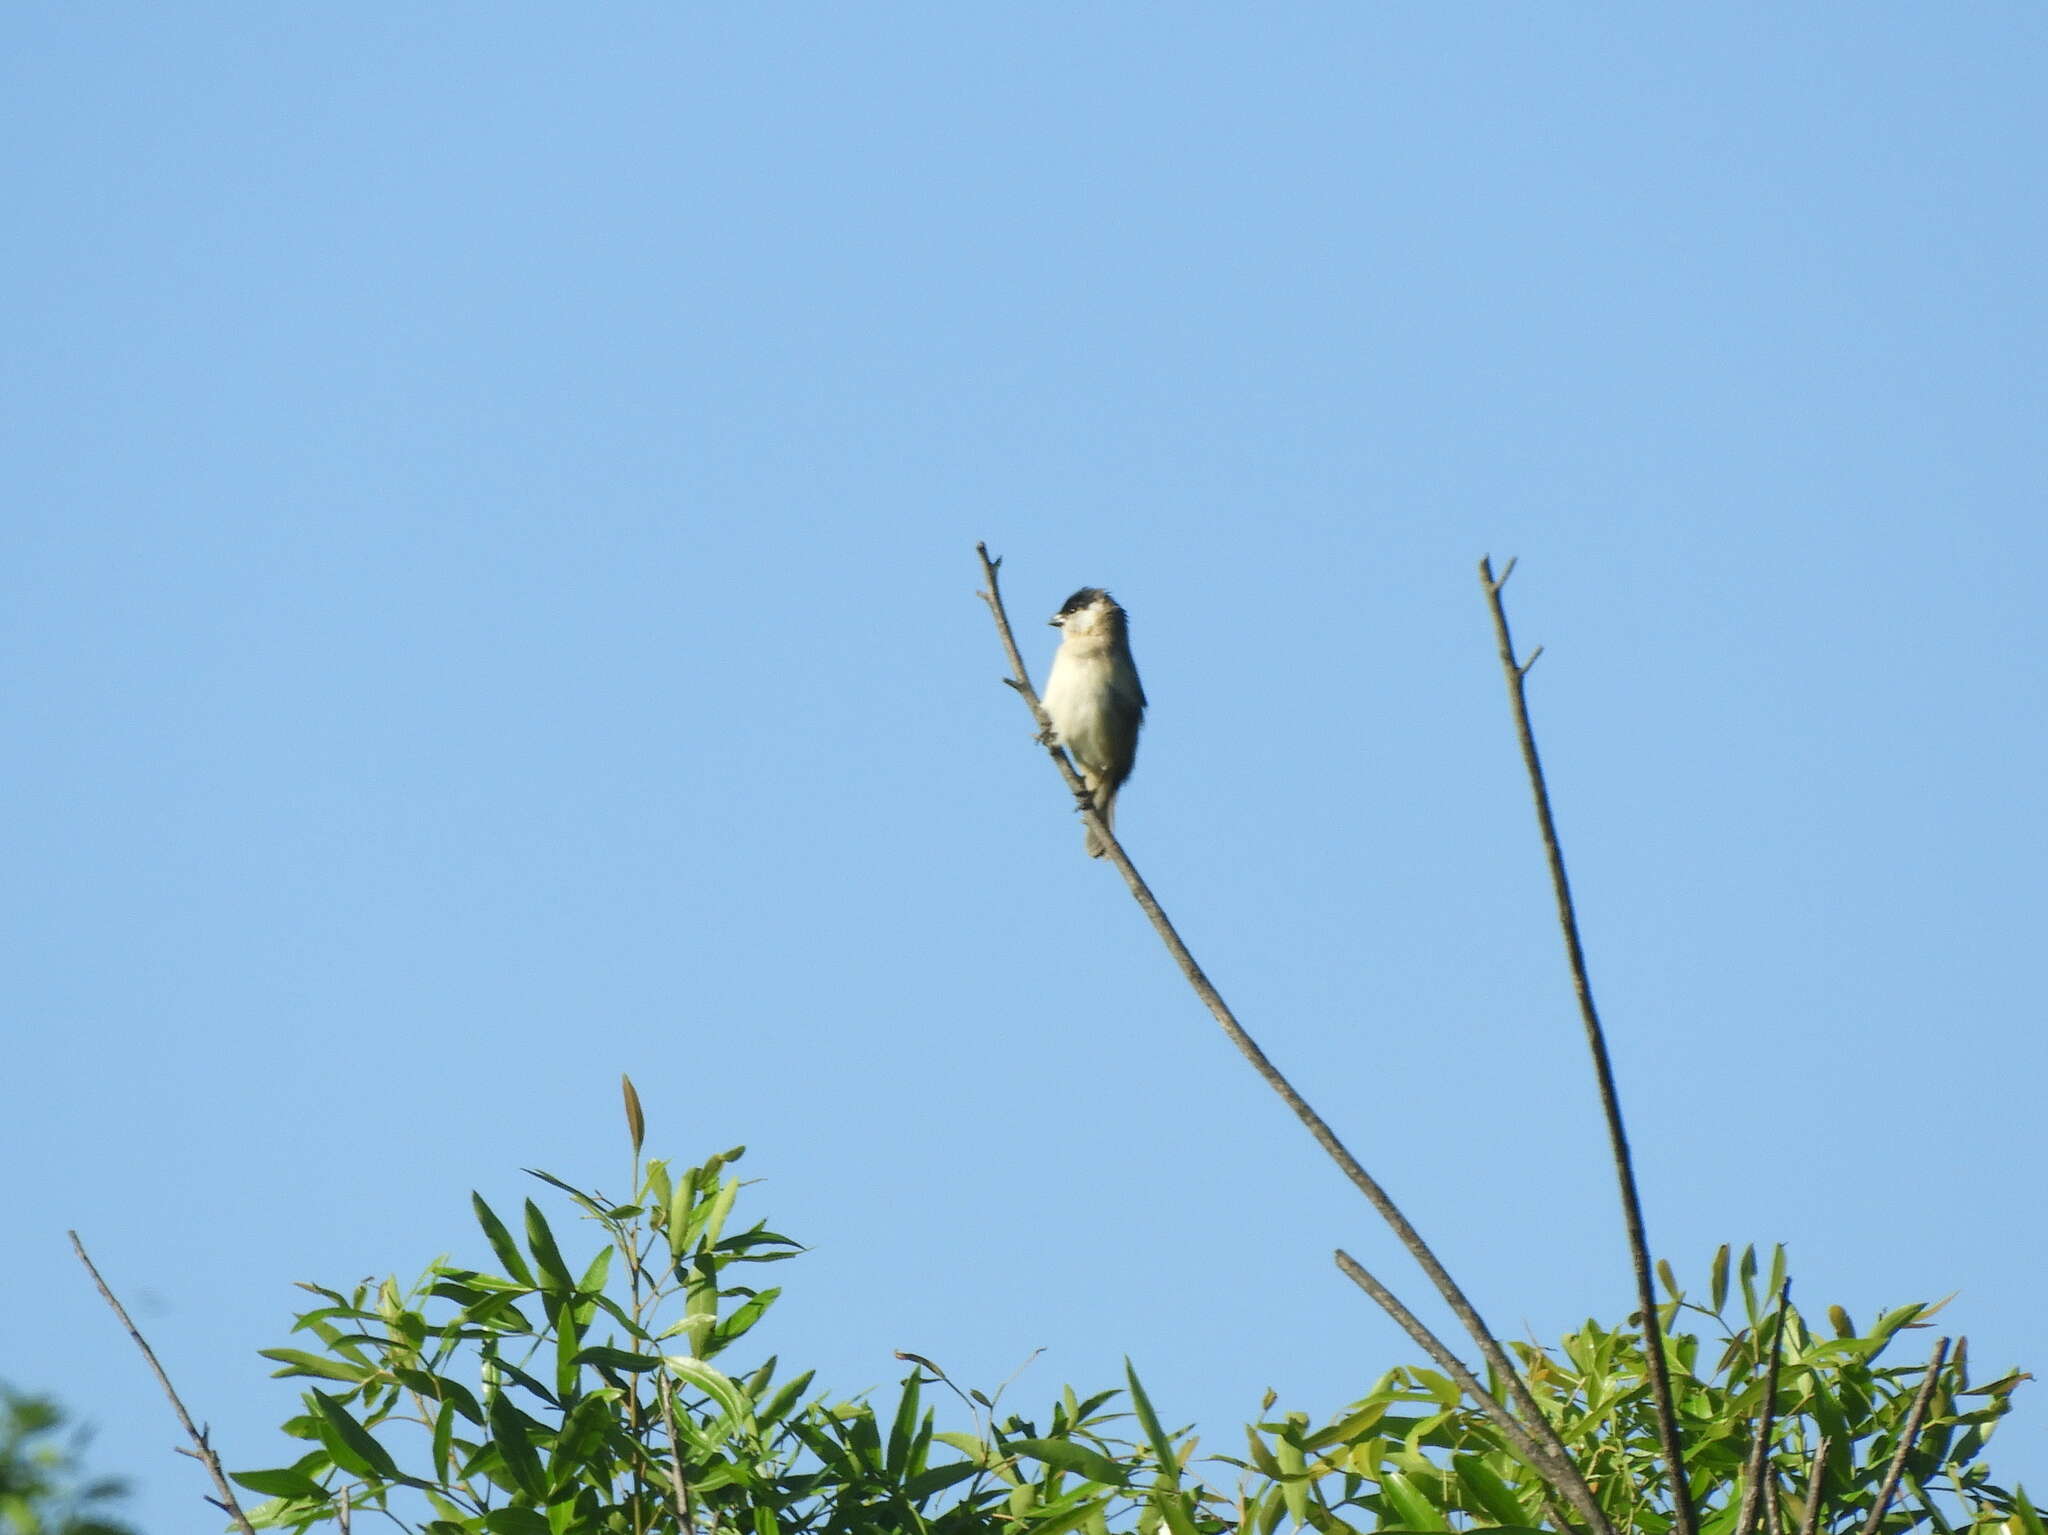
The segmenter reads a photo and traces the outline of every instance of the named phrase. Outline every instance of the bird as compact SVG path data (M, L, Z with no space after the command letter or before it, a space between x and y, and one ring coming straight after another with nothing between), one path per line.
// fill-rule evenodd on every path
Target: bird
M1064 631L1050 670L1042 702L1057 743L1069 751L1104 824L1112 824L1115 797L1131 772L1147 701L1129 647L1127 613L1101 588L1085 587L1075 592L1049 622ZM1089 857L1102 858L1107 849L1092 825L1087 828L1085 847Z

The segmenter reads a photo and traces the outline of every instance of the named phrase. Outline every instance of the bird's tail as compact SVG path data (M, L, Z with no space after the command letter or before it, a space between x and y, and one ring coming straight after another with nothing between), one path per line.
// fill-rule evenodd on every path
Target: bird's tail
M1114 804L1117 790L1105 786L1090 774L1084 780L1104 821L1113 832L1114 826ZM1092 825L1084 822L1086 854L1092 858L1105 857L1107 847Z

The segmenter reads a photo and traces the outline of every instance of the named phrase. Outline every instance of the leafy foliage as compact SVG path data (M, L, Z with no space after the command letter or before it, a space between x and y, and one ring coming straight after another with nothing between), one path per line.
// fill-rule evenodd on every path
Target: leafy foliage
M872 1531L1108 1535L1269 1535L1282 1524L1328 1532L1568 1528L1541 1481L1445 1376L1404 1366L1319 1429L1306 1413L1272 1413L1247 1429L1244 1455L1195 1458L1196 1439L1161 1420L1133 1371L1123 1392L1062 1393L1040 1420L1023 1418L916 1355L892 1405L811 1395L809 1372L781 1381L773 1356L743 1372L725 1362L780 1294L742 1281L801 1249L762 1224L736 1228L739 1147L681 1172L639 1158L643 1121L628 1083L635 1192L621 1203L536 1172L604 1235L603 1245L573 1265L541 1205L527 1200L515 1231L479 1196L473 1210L497 1271L436 1262L416 1285L322 1289L297 1324L319 1347L266 1349L283 1374L308 1379L304 1410L284 1427L308 1447L292 1464L234 1477L270 1500L250 1512L256 1525L303 1531L378 1509L427 1535L679 1535L686 1531L843 1535ZM1902 1306L1859 1333L1836 1308L1823 1338L1780 1295L1783 1252L1760 1288L1756 1253L1722 1249L1703 1304L1687 1297L1666 1267L1663 1319L1703 1535L1734 1535L1779 1321L1783 1350L1757 1530L1785 1535L1802 1528L1817 1443L1830 1440L1815 1529L1854 1530L1872 1509L1926 1366L1885 1358L1898 1339L1925 1326L1939 1306ZM1621 1532L1661 1535L1671 1527L1639 1331L1588 1324L1553 1348L1514 1345L1528 1381ZM2048 1535L2021 1491L1994 1487L1978 1458L2023 1375L1971 1388L1962 1348L1943 1367L1882 1535L1930 1528L1937 1535ZM972 1431L940 1430L929 1387L957 1397Z
M886 1414L867 1402L808 1398L809 1372L778 1383L774 1357L741 1374L716 1362L755 1326L780 1292L737 1281L801 1249L761 1224L733 1230L741 1147L677 1174L659 1160L637 1169L635 1197L620 1204L538 1172L604 1232L607 1245L574 1269L541 1206L526 1202L520 1236L479 1196L474 1214L499 1272L437 1262L409 1291L390 1281L345 1292L306 1285L323 1302L297 1319L320 1347L265 1349L284 1375L310 1379L303 1412L284 1426L309 1449L288 1466L236 1473L234 1481L270 1500L249 1512L257 1526L306 1530L375 1508L435 1534L574 1535L603 1531L744 1530L760 1535L888 1529L944 1532L1023 1524L1046 1535L1090 1525L1158 1498L1129 1488L1150 1451L1105 1438L1107 1391L1083 1401L1065 1392L1040 1429L978 1392L964 1394L976 1432L939 1432L924 1389L953 1383L919 1358Z
M125 1494L125 1484L116 1478L85 1478L81 1467L82 1431L64 1432L65 1416L55 1402L45 1397L21 1393L0 1385L0 1530L10 1535L132 1535L128 1527L114 1520L108 1508Z
M1537 1526L1549 1518L1543 1484L1449 1379L1431 1370L1399 1368L1320 1431L1297 1413L1253 1427L1242 1469L1268 1486L1252 1498L1251 1523L1263 1535L1286 1518L1324 1530ZM1803 1527L1818 1441L1829 1439L1815 1528L1824 1532L1858 1529L1874 1505L1928 1362L1883 1358L1904 1335L1927 1327L1941 1304L1899 1306L1860 1333L1839 1308L1831 1308L1830 1337L1815 1335L1795 1307L1783 1306L1783 1347L1757 1529L1789 1532ZM1730 1249L1715 1256L1706 1303L1689 1299L1667 1266L1659 1266L1669 1300L1659 1309L1703 1535L1728 1535L1735 1530L1762 1408L1785 1268L1782 1248L1774 1253L1767 1283L1759 1287L1757 1254L1749 1248L1733 1264L1740 1309L1731 1315ZM1532 1389L1619 1530L1659 1535L1673 1527L1639 1329L1607 1330L1590 1321L1551 1350L1524 1343L1511 1346ZM2024 1374L1970 1386L1965 1350L1959 1349L1937 1376L1930 1409L1905 1463L1899 1495L1881 1526L1886 1535L1924 1528L2044 1535L2025 1494L1996 1487L1978 1458ZM1680 1325L1689 1316L1705 1320L1698 1331Z

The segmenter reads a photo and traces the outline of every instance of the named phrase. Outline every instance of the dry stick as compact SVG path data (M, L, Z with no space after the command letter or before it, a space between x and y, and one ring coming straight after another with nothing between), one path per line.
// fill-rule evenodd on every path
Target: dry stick
M1821 1436L1815 1450L1809 1485L1807 1504L1798 1535L1815 1535L1819 1524L1825 1462L1832 1442L1827 1436Z
M1774 1423L1775 1399L1779 1382L1790 1281L1782 1280L1778 1298L1778 1310L1766 1375L1764 1397L1748 1468L1748 1481L1733 1535L1751 1535L1759 1509L1768 1457L1769 1442ZM1775 1489L1775 1477L1771 1485Z
M1490 1404L1497 1410L1489 1414L1521 1455L1540 1471L1556 1467L1547 1447L1536 1442L1519 1421L1506 1413L1466 1365L1371 1273L1340 1248L1335 1255L1337 1266L1387 1312L1444 1370L1482 1406Z
M1949 1350L1951 1339L1939 1339L1930 1359L1929 1366L1913 1402L1896 1451L1890 1463L1876 1503L1862 1528L1861 1535L1875 1535L1896 1493L1905 1465L1921 1428Z
M1677 1535L1696 1535L1697 1520L1680 1441L1641 1207L1611 1062L1592 993L1568 880L1527 706L1525 677L1541 651L1533 652L1526 664L1517 661L1500 592L1515 566L1512 558L1496 580L1489 558L1482 558L1478 569L1490 604L1519 743L1532 790L1577 999L1595 1069L1616 1168L1643 1321L1645 1350L1662 1451L1672 1485L1674 1523Z
M1246 1032L1190 952L1098 810L1076 770L1056 741L1015 641L999 591L997 560L991 558L984 543L977 544L987 588L979 594L988 603L1015 676L1005 681L1020 695L1040 728L1040 739L1089 823L1192 988L1251 1066L1299 1119L1330 1158L1369 1201L1428 1276L1499 1378L1508 1385L1534 1433L1549 1453L1535 1465L1600 1535L1611 1535L1611 1525L1534 1396L1470 1302L1399 1208ZM1497 1401L1482 1392L1477 1404L1497 1420L1510 1417Z
M75 1252L105 1299L142 1353L165 1393L196 1450L181 1452L193 1455L205 1466L220 1496L205 1499L229 1515L244 1535L257 1535L240 1506L224 1472L220 1459L209 1443L209 1428L195 1425L150 1346L104 1280L74 1230L67 1233Z

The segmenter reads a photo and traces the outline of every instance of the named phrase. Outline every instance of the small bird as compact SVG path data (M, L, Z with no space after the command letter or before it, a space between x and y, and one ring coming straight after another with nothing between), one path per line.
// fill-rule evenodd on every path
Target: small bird
M1132 771L1146 700L1130 650L1126 613L1103 589L1087 587L1075 592L1049 622L1064 632L1054 658L1042 701L1058 742L1068 750L1105 823L1112 823L1115 796ZM1090 857L1102 857L1107 849L1092 827L1087 829L1086 850Z

